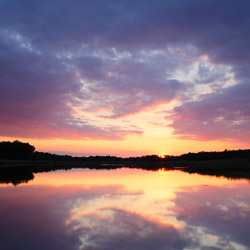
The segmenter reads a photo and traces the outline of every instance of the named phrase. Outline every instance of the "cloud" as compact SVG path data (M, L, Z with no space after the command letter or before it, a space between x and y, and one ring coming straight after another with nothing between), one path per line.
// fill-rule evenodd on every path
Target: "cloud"
M91 83L87 86L85 90L88 96L83 92L84 98L92 100L96 100L94 104L91 102L83 107L84 110L93 110L91 111L105 110L110 114L106 117L116 118L136 113L153 106L156 106L162 103L168 103L177 98L185 89L185 85L179 81L174 79L167 79L167 72L169 71L168 67L172 67L168 61L162 61L161 65L144 62L135 62L133 58L129 59L119 60L119 62L110 62L104 66L106 74L100 81L89 82ZM83 72L81 72L82 79L88 84L89 78ZM147 57L142 56L141 59L147 59Z
M218 83L216 84L226 83L230 78L231 77L227 76L227 72L224 71L228 70L221 65L215 65L211 64L206 61L202 60L199 64L197 75L195 79L194 80L196 84L205 84Z
M248 82L244 83L240 83L236 85L222 89L220 92L203 95L200 100L183 103L181 106L174 108L172 116L166 118L174 120L170 126L174 129L174 133L182 138L201 140L239 140L247 142L247 138L249 138L250 114L250 86Z
M242 89L242 85L249 83L250 19L249 13L250 3L246 0L239 2L232 0L211 1L207 2L198 0L186 1L157 0L153 2L148 0L131 1L113 0L104 1L90 0L81 1L59 0L51 1L47 0L36 2L28 0L23 3L16 0L11 1L4 0L0 1L0 74L0 112L1 118L0 127L1 135L38 138L121 139L130 134L141 134L142 130L131 127L123 128L109 124L106 118L115 119L147 110L160 104L167 104L173 101L186 102L178 108L174 109L175 117L183 115L181 109L190 111L194 115L207 110L214 100L220 108L213 120L204 118L200 121L196 119L186 122L186 128L183 127L182 119L174 119L173 126L176 134L199 139L230 138L246 138L249 117L240 115L243 108L240 94L246 100L245 105L249 106L248 96ZM205 96L200 96L199 101L194 102L192 97L201 94L197 89L197 85L207 85L225 86L231 80L235 81L234 91L239 94L236 100L230 93L230 87L218 94L216 89L211 87L212 94ZM221 103L219 98L233 98L235 118L226 119L225 112L229 112L232 105L226 101ZM87 114L79 117L80 111L89 112L99 120L92 123ZM199 63L198 75L194 76L191 68ZM226 67L230 67L230 77L223 71ZM196 111L195 105L200 105L200 111ZM207 129L212 129L214 133L208 134Z
M72 108L75 102L75 98L80 97L80 94L82 85L77 78L74 71L63 61L58 59L55 55L37 51L31 47L22 44L25 39L17 34L2 30L1 53L0 63L1 67L0 84L1 89L0 96L0 112L1 120L0 125L1 131L1 135L7 136L41 138L65 138L84 139L88 138L97 139L120 139L128 134L141 133L141 131L133 129L128 130L115 126L101 126L90 124L87 120L79 119L74 116L74 111Z
M142 47L163 47L170 43L191 43L200 48L202 52L209 53L213 60L227 62L233 60L237 60L238 62L249 61L249 41L250 37L248 31L250 18L248 12L250 6L248 0L243 0L240 5L237 1L216 1L202 2L195 0L187 2L183 0L178 2L157 0L153 3L148 0L133 1L131 0L125 2L121 0L100 2L95 0L79 1L74 1L74 5L70 0L58 1L47 1L35 3L30 0L22 4L17 1L10 3L7 1L1 1L2 8L1 9L2 22L5 27L10 30L15 29L19 32L31 38L34 43L40 46L46 46L55 48L59 48L73 46L79 44L93 44L100 47L118 47L122 49L128 49Z

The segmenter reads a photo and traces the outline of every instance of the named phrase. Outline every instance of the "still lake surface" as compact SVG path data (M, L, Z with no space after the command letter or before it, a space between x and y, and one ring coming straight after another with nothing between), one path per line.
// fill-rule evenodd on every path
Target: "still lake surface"
M9 184L0 184L0 249L5 250L13 249L24 250L71 250L75 249L88 250L155 250L178 249L250 249L250 183L246 180L232 180L195 174L190 174L179 171L148 171L126 168L114 170L80 170L60 171L36 174L34 179L27 183L16 186Z

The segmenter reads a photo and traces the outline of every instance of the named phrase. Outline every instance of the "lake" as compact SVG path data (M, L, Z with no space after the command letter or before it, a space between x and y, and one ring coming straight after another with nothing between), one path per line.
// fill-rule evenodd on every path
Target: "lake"
M250 183L246 180L233 180L196 174L190 174L179 171L166 171L162 169L158 171L148 171L122 168L114 170L99 170L77 169L36 174L34 179L29 182L14 186L10 184L0 184L0 242L2 250L12 249L25 250L69 250L73 249L86 250L155 250L178 249L201 249L205 250L220 249L250 249Z

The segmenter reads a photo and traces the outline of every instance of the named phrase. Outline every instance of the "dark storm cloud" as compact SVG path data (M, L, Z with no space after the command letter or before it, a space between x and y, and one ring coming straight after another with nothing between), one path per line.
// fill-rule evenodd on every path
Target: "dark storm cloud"
M102 117L116 118L136 113L162 103L168 103L175 99L179 99L187 88L184 83L171 77L171 72L182 70L188 64L192 64L199 56L207 55L211 63L229 65L238 83L234 88L241 92L241 82L249 84L250 42L250 14L250 2L245 0L239 1L231 0L193 1L139 0L135 1L111 0L103 1L91 0L17 1L0 0L0 6L0 56L1 120L0 125L1 135L35 137L94 138L118 139L129 133L141 133L141 131L130 128L124 130L113 126L104 127L90 124L87 119L77 119L73 106L78 106L81 110L93 112L105 111ZM204 65L200 65L199 76L190 86L218 81L225 82L227 78L217 70L209 71ZM195 119L189 129L181 130L176 120L173 124L176 134L192 134L201 124ZM193 46L196 52L188 54L189 62L184 59L184 52L177 55L177 49L187 50L188 46ZM200 104L204 107L211 100L219 98L217 93L201 99ZM249 126L246 120L235 128L240 131ZM157 56L147 56L161 49L164 60ZM196 138L207 137L207 133L197 130ZM233 99L235 106L241 106L240 97ZM229 95L230 89L224 89L221 97ZM233 127L226 126L228 133L232 132ZM225 123L218 125L222 131ZM191 103L184 104L188 110ZM145 55L137 56L143 50ZM244 113L244 108L237 111ZM172 54L167 50L171 47ZM247 99L246 106L250 103ZM222 109L226 110L225 104Z

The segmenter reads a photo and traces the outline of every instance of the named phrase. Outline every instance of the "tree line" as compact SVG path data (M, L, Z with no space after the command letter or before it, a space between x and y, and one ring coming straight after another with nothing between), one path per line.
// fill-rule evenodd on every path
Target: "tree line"
M250 160L250 149L241 150L227 150L220 152L205 152L191 153L183 154L179 156L166 155L162 158L157 155L148 155L140 157L132 157L124 158L113 156L101 156L75 157L68 155L60 155L49 153L43 152L39 152L35 151L35 146L16 140L12 142L8 141L4 141L0 142L0 159L19 160L40 160L63 161L79 161L83 162L110 163L148 162L158 162L181 161L197 161L208 160L221 159L242 158L246 158Z

